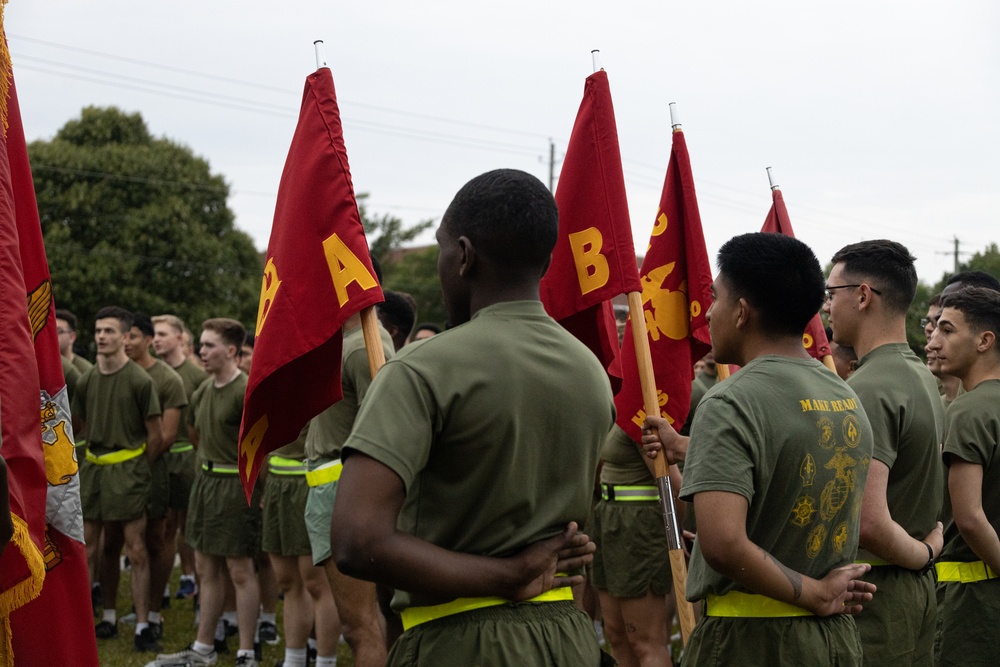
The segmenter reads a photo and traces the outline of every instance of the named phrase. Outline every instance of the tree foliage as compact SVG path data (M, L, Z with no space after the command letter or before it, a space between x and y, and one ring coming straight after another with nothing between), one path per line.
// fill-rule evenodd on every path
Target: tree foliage
M401 219L389 214L371 215L366 206L367 193L362 193L357 196L363 226L368 237L371 255L378 260L382 268L384 286L388 289L410 293L418 304L417 322L431 321L443 326L447 318L437 271L438 248L436 244L407 251L400 250L434 224L434 219L424 220L407 228Z
M69 308L81 319L79 338L89 342L93 315L100 307L111 304L152 314L175 313L196 330L205 318L221 316L232 317L250 325L255 322L262 270L261 259L249 235L235 228L233 214L226 205L229 189L222 176L211 173L208 161L194 155L190 148L150 134L140 114L124 112L116 108L87 107L79 118L68 121L51 141L34 141L28 148L57 307Z

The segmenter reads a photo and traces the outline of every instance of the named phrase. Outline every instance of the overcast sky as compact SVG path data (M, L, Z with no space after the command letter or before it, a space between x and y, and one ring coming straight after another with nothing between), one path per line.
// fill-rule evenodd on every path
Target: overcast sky
M798 237L809 243L824 264L841 245L868 238L892 238L909 246L924 282L934 282L953 267L953 237L968 254L999 240L1000 191L1000 4L994 0L879 2L672 2L522 1L484 3L432 0L424 2L262 1L9 0L5 20L27 140L47 139L86 105L113 106L142 114L152 132L188 146L229 182L238 226L266 248L281 171L294 128L305 77L315 68L312 40L324 39L344 120L346 145L357 192L368 192L371 212L394 214L409 223L440 217L458 187L482 171L500 167L523 168L548 182L549 138L556 143L557 172L591 68L591 49L599 49L612 89L636 245L644 248L654 219L670 148L669 102L677 102L689 147L709 253L734 234L759 230L771 202L765 167L773 166Z

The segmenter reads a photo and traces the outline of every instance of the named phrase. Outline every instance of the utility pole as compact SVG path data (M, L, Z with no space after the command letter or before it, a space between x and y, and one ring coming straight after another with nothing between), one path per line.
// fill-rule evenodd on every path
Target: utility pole
M954 272L957 273L959 272L959 240L956 234L954 238Z
M554 177L555 155L555 146L554 142L550 137L549 142L550 146L549 157L549 191L554 193Z

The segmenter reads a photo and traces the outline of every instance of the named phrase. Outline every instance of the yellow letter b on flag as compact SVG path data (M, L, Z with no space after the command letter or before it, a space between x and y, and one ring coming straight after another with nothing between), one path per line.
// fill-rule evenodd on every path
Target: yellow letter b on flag
M586 294L606 285L609 279L609 266L607 260L600 252L603 245L603 238L599 230L595 227L591 227L582 231L568 234L568 238L577 272L582 294Z

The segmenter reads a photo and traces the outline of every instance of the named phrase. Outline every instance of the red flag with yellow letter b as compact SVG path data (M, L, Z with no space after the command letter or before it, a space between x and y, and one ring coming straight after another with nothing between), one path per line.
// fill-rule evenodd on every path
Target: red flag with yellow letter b
M689 408L694 363L712 349L706 313L711 303L711 270L706 249L687 148L683 133L679 129L673 133L673 144L658 211L640 273L643 310L661 414L679 430L686 418ZM641 439L641 428L645 415L630 320L626 327L621 356L624 378L622 390L615 398L618 425L638 443Z
M594 352L608 371L614 385L620 376L617 360L618 346L616 328L609 300L617 295L640 290L619 148L617 131L607 74L602 70L587 77L583 99L572 132L555 195L559 213L559 234L550 266L541 282L541 299L548 313Z
M266 258L256 328L254 357L247 389L239 445L239 470L248 501L264 457L275 449L295 440L306 423L314 416L341 399L342 325L352 315L383 300L382 291L375 277L351 179L333 81L329 68L321 68L307 78L298 122L280 182L274 219Z

